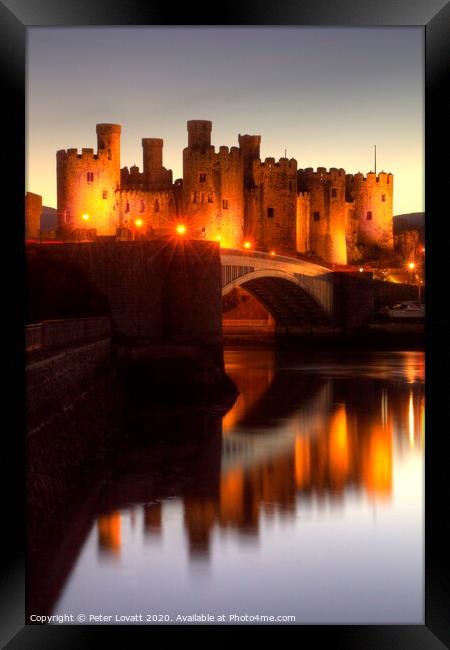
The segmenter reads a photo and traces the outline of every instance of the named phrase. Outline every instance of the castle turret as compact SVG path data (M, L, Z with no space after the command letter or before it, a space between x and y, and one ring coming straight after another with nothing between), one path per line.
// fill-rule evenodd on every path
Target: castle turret
M298 170L298 186L299 192L309 192L310 219L309 228L309 250L331 264L347 264L346 234L345 170L332 168L328 171L321 167L315 171L311 168Z
M237 147L220 147L219 152L210 144L211 138L212 122L203 120L188 121L188 146L183 151L183 191L184 215L191 232L209 240L220 241L221 245L228 247L237 247L242 244L244 203L243 194L243 169L241 153Z
M120 145L121 125L115 124L97 124L96 127L98 151L103 150L107 151L108 160L112 161L111 169L113 169L115 174L116 189L119 189L120 185Z
M76 231L83 233L89 229L99 235L115 235L118 222L118 214L116 200L116 193L120 188L120 125L112 124L99 124L96 126L98 145L97 155L91 148L83 148L80 154L77 149L58 150L57 156L58 218L60 227L66 234Z
M260 150L261 136L257 135L239 135L238 140L243 160L244 168L244 183L245 187L254 187L255 183L252 173L252 160L260 160Z
M272 158L266 158L264 162L252 159L251 164L251 174L255 184L254 188L246 188L245 192L246 202L245 234L258 250L268 251L275 250L278 254L291 255L296 255L297 186L297 161L293 159L282 158L277 162Z
M158 138L142 138L143 156L143 172L144 182L148 189L166 189L168 185L167 171L163 166L163 140ZM170 185L172 179L170 177Z
M212 122L207 120L191 120L187 122L188 138L188 148L205 148L211 146L211 140Z
M354 202L354 207L358 224L358 243L369 246L374 244L387 249L393 249L393 174L381 172L377 175L370 171L365 178L361 173L346 176L346 184L347 194Z

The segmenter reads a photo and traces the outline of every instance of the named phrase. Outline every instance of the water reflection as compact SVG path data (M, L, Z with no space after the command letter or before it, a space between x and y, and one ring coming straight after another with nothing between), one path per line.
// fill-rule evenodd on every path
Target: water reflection
M100 502L96 521L54 611L71 611L83 593L99 611L120 605L131 588L134 603L164 602L161 611L182 610L182 582L196 606L229 609L234 602L230 576L240 581L244 556L252 564L261 590L281 577L285 563L294 567L299 561L299 549L285 544L292 534L306 535L305 522L323 522L316 539L362 534L365 529L364 511L376 505L386 511L386 522L372 542L364 537L357 554L373 565L375 557L390 547L395 558L384 558L389 582L395 572L392 563L402 573L400 601L405 621L416 617L421 602L420 579L422 467L408 460L417 454L421 462L424 440L424 366L422 353L376 353L344 361L337 355L319 359L260 350L226 352L226 370L241 391L232 409L224 415L193 411L187 416L173 414L152 422L136 420L130 440L124 444ZM98 603L90 594L86 566L95 573L101 570L101 561L118 558L123 553L132 573L150 569L173 587L156 594L150 582L139 590L125 585L119 575L107 578L111 588L116 579L119 595L98 591ZM305 607L304 616L313 616L308 622L329 621L358 621L358 606L365 622L379 620L368 595L366 606L354 603L357 586L354 595L346 599L348 616L338 616L339 605L315 616ZM418 566L405 580L395 540L399 523L410 536ZM195 581L186 578L179 559L186 556L189 563L210 563L212 568L208 596ZM298 601L306 586L289 581L289 572L283 577L286 594ZM382 597L369 582L380 578L367 567L366 587L382 608ZM334 518L345 510L360 522L341 529ZM357 576L357 561L343 548L334 561L352 565ZM92 542L98 547L100 564L95 565L90 558ZM339 592L338 582L330 575L330 589ZM249 592L248 598L258 603L257 594ZM392 616L398 616L399 608L391 605ZM302 562L312 561L303 549ZM359 577L346 576L358 586ZM417 588L411 597L411 579ZM389 512L395 512L396 522L391 521ZM267 594L267 603L276 602Z

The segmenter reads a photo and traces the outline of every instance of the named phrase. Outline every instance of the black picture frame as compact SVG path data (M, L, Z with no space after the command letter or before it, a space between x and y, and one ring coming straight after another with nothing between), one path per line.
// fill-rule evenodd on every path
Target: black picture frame
M394 0L360 1L296 0L222 3L212 18L201 4L162 7L140 0L121 2L110 0L45 0L3 0L0 4L0 62L6 119L3 124L2 146L8 165L3 196L4 214L15 218L4 223L4 298L8 313L3 365L7 376L5 415L12 412L13 420L2 436L3 452L10 468L3 506L3 541L6 547L3 554L1 606L1 644L9 649L90 648L105 643L105 635L113 635L117 644L130 643L133 647L171 633L171 628L160 626L24 626L24 562L25 546L24 523L24 403L23 358L24 290L19 281L17 260L23 259L23 205L25 190L23 175L25 150L25 53L27 28L32 26L173 25L264 25L395 26L420 25L425 29L426 99L426 178L427 322L426 326L427 382L426 500L425 625L296 626L294 631L300 644L337 648L432 650L450 646L450 583L448 569L450 530L447 513L448 477L445 453L447 388L440 372L448 369L447 321L439 282L448 256L448 216L441 211L448 185L446 164L438 162L437 155L446 146L445 137L448 131L448 105L444 100L450 48L450 6L445 0ZM183 626L183 635L190 632L195 626ZM264 633L273 634L272 626L266 626ZM220 626L208 626L213 635ZM218 634L228 634L228 626Z

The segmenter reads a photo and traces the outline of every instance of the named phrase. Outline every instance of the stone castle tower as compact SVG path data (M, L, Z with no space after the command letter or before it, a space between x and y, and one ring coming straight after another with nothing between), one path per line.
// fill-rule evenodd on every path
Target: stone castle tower
M211 143L212 122L207 120L187 121L188 145L183 151L183 178L173 182L172 171L163 167L163 140L159 138L142 138L143 167L120 167L120 144L121 126L116 124L97 124L97 153L92 149L70 149L57 151L58 218L60 231L65 238L116 237L120 239L155 237L174 232L177 225L184 224L188 236L215 241L228 248L241 248L247 240L253 249L283 255L314 254L325 262L340 265L352 260L353 252L358 244L377 245L390 250L393 246L393 178L392 174L346 174L342 168L297 169L296 159L260 158L261 135L238 135L239 147L220 146L218 152Z
M366 177L360 173L354 175L346 174L346 190L348 199L354 203L355 216L359 226L358 233L360 243L370 246L374 244L390 250L393 246L393 174L381 172L377 175L370 171Z

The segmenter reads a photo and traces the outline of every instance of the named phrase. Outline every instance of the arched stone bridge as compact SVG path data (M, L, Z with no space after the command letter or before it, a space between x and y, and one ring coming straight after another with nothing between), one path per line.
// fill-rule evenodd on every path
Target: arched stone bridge
M247 252L231 249L221 249L222 275L222 296L226 294L239 285L259 300L274 318L278 328L322 326L332 325L335 319L334 290L333 272L322 266L302 260L258 252Z

